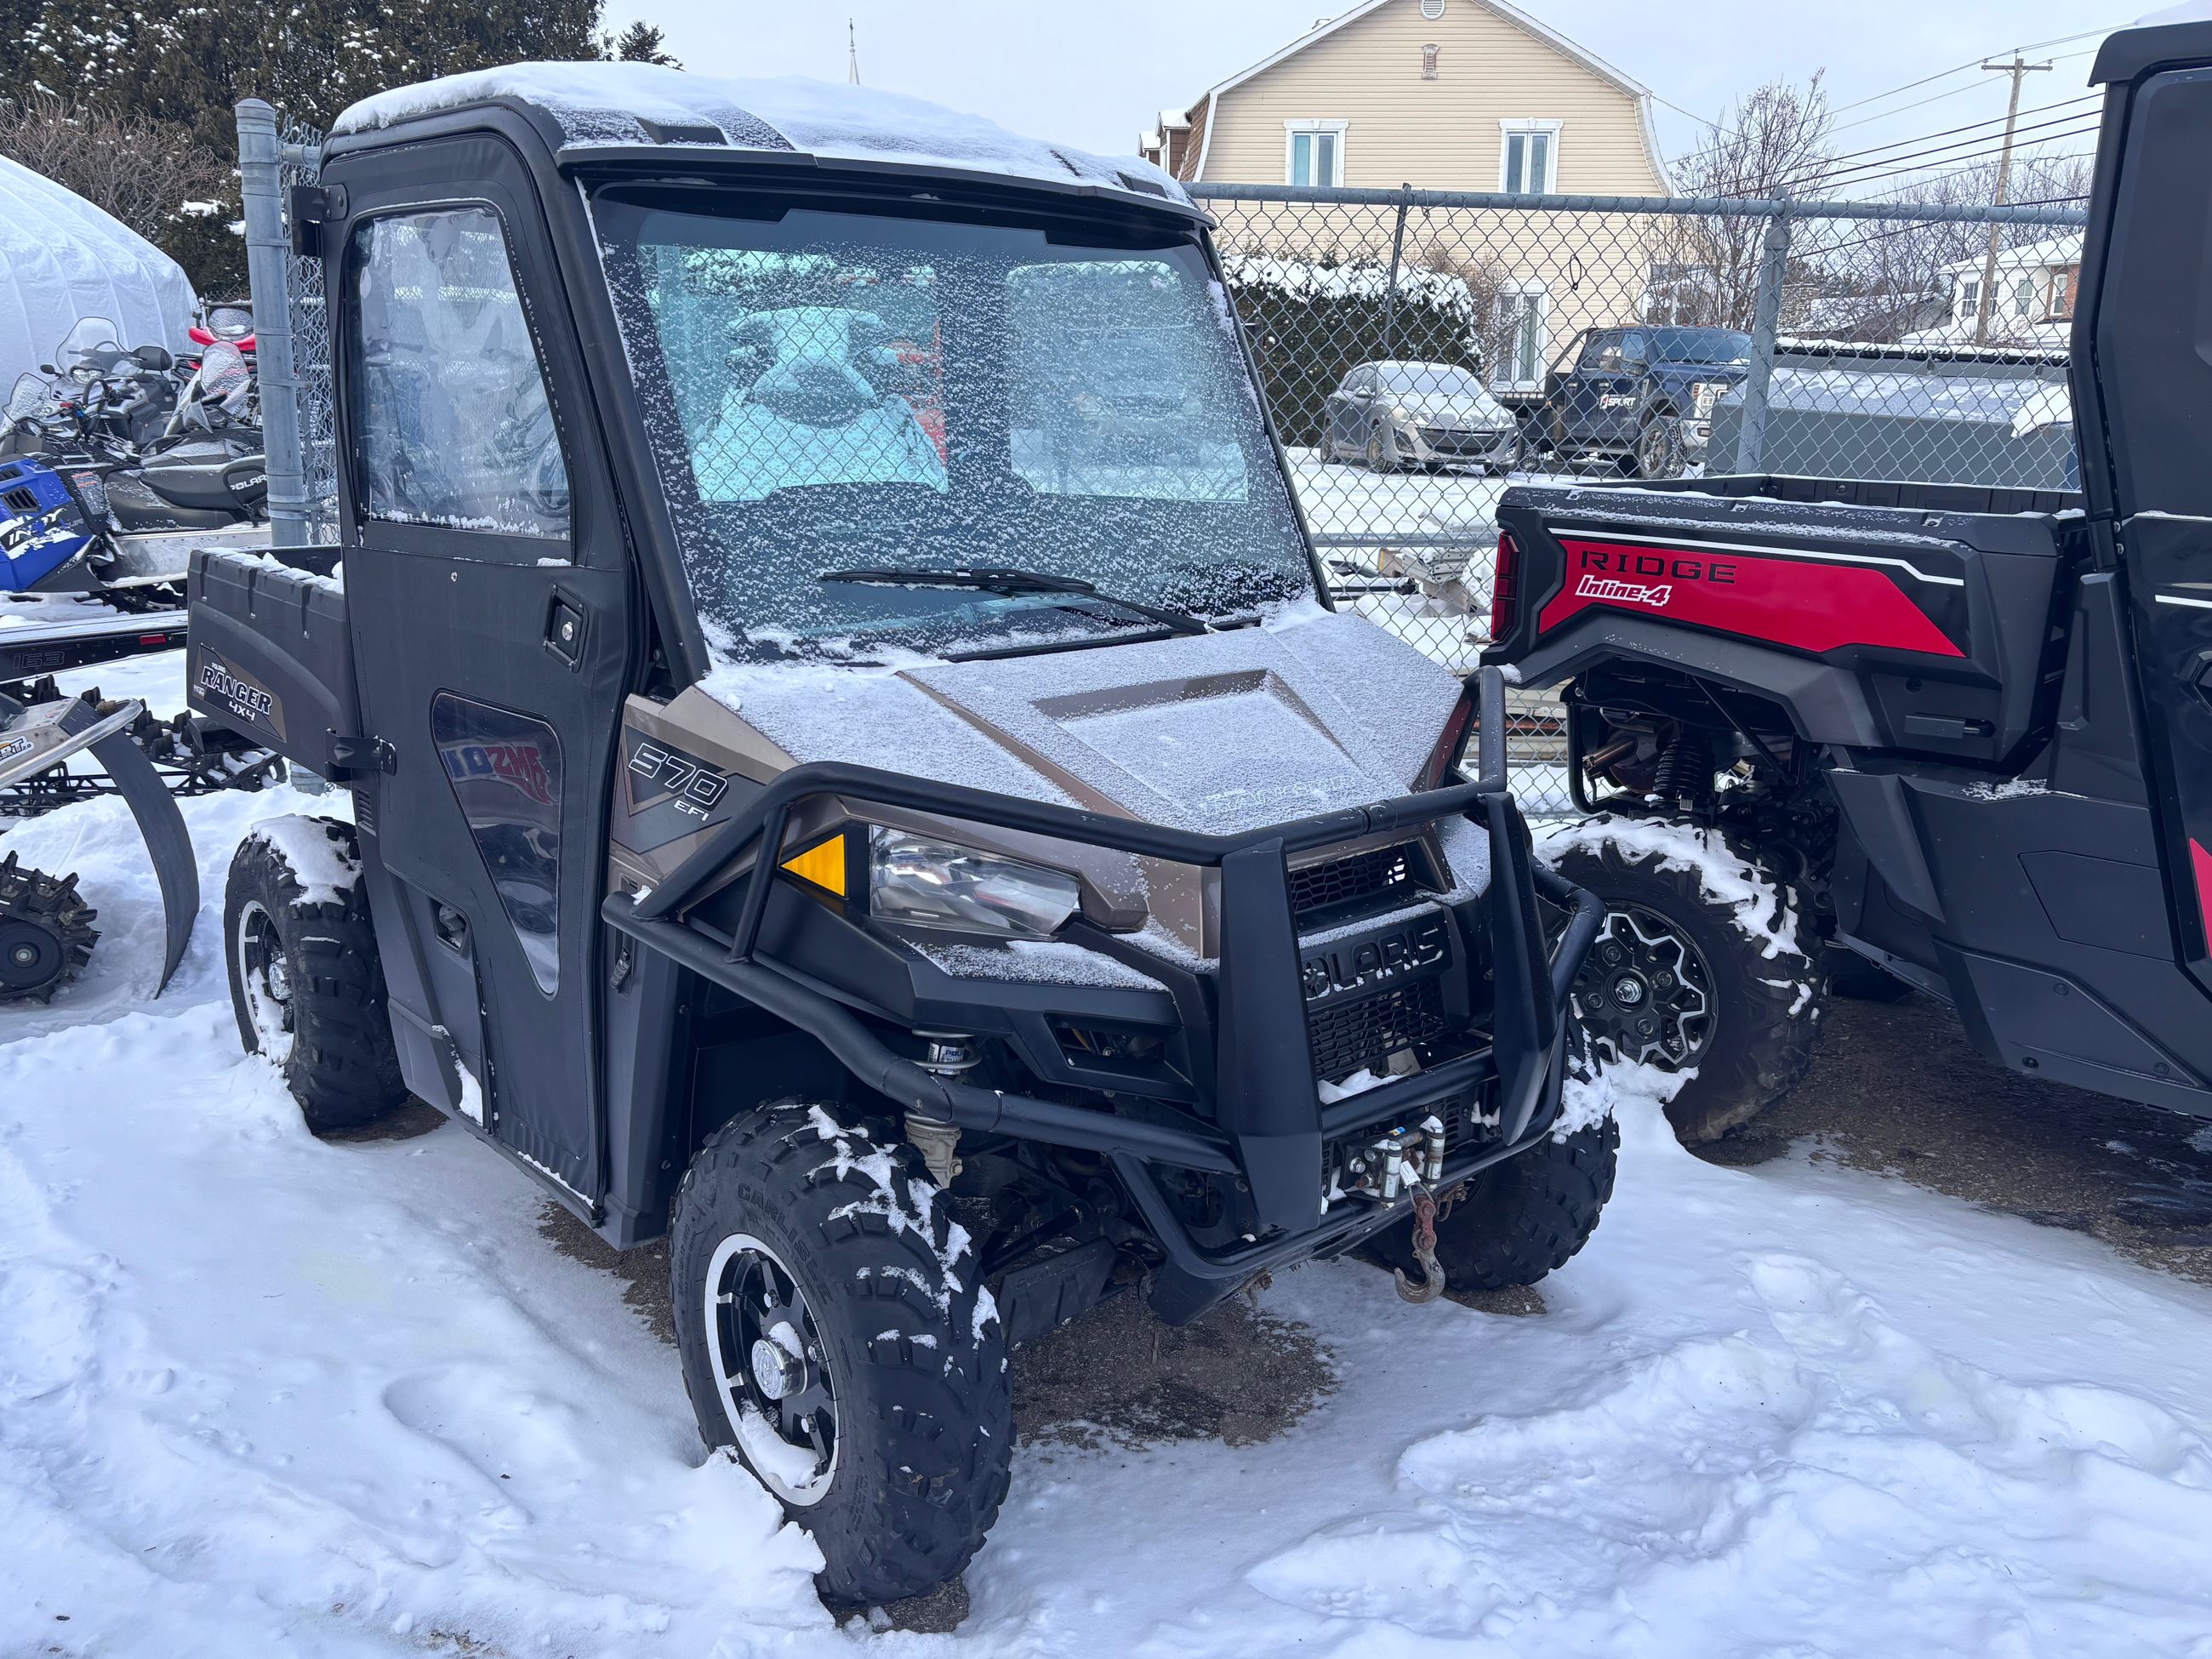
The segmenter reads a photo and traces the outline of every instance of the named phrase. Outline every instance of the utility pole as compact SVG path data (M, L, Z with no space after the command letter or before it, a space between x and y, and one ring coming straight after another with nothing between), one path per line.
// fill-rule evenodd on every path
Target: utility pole
M2015 134L2024 77L2028 73L2051 70L2053 63L2030 64L2018 51L2010 64L1986 62L1980 67L1986 72L2007 72L2011 78L2008 106L1993 203L1998 208L2007 204ZM1993 221L1990 227L1988 246L1977 312L1975 344L1986 344L1995 303L1994 291L2002 226Z
M861 84L857 58L857 45L855 27L853 20L848 17L848 83L854 86Z

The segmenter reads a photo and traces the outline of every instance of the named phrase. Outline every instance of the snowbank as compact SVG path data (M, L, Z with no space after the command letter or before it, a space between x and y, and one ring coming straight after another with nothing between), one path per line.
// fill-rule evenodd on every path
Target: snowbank
M1087 1451L1024 1445L1007 1511L969 1574L974 1611L954 1638L837 1628L812 1597L813 1548L743 1470L700 1448L675 1358L623 1304L619 1282L560 1255L538 1232L544 1188L457 1127L386 1143L313 1141L268 1067L240 1057L216 946L222 871L238 837L282 797L186 802L209 893L192 951L171 994L149 1004L158 904L127 820L94 802L9 832L5 845L76 858L107 934L90 979L40 1014L0 1013L0 1653L167 1659L187 1654L392 1659L429 1653L588 1654L599 1659L966 1654L989 1659L1271 1659L1285 1653L1668 1659L2202 1659L2212 1613L2212 1291L2135 1267L2095 1243L1802 1157L1746 1170L1705 1164L1679 1149L1649 1095L1614 1076L1623 1164L1603 1224L1525 1319L1399 1304L1383 1274L1350 1262L1279 1273L1261 1307L1310 1326L1338 1352L1339 1392L1273 1443Z

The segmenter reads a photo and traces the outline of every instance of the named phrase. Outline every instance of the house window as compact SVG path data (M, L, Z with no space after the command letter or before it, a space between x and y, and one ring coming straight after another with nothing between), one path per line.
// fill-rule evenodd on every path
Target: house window
M1962 321L1974 320L1978 317L1980 303L1981 284L1978 279L1969 278L1962 281L1960 289L1959 319Z
M1510 195L1538 195L1549 193L1556 188L1557 163L1561 122L1553 121L1509 121L1501 123L1502 138L1500 191Z
M1497 337L1492 379L1500 391L1534 391L1541 387L1546 369L1547 296L1544 283L1532 281L1506 284L1498 295Z
M1286 181L1292 185L1336 187L1343 184L1346 123L1341 121L1286 122Z
M2033 315L2035 294L2035 282L2032 276L2023 275L2016 282L2014 286L2013 310L2015 316L2024 319Z
M2054 273L2051 279L2051 314L2053 319L2064 319L2071 315L2071 271L2060 270Z

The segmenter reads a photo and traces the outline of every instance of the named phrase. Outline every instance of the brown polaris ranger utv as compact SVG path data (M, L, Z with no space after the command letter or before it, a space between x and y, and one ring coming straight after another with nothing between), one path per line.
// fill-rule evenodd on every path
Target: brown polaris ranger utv
M1399 1263L1406 1294L1533 1281L1579 1249L1612 1185L1614 1127L1562 1118L1565 997L1600 919L1596 903L1532 863L1504 774L1498 676L1472 688L1325 598L1202 216L1163 174L1018 140L982 123L842 88L738 85L629 64L495 70L384 95L342 118L293 216L331 295L342 551L335 580L220 553L193 567L189 671L195 704L350 788L352 820L279 820L240 848L226 902L227 948L242 1040L281 1065L312 1126L353 1123L416 1094L515 1160L617 1248L668 1235L682 1370L706 1441L732 1449L818 1540L833 1601L882 1601L958 1574L997 1514L1009 1480L1008 1350L1120 1292L1187 1322L1265 1270L1372 1243Z

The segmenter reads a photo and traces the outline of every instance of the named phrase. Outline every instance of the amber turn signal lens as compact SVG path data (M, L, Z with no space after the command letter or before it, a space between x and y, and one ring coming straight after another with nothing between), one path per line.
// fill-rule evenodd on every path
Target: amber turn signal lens
M815 887L841 898L848 896L847 845L845 835L841 832L783 861L781 869Z

